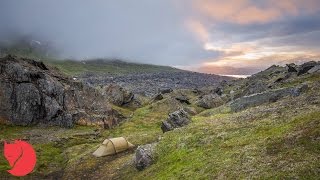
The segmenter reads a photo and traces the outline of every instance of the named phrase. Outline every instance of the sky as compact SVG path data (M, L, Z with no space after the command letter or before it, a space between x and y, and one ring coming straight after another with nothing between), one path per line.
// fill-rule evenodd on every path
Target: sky
M0 0L0 39L4 39L11 34L22 34L35 36L39 41L43 39L52 42L58 49L63 57L68 58L84 59L105 57L122 59L135 62L174 66L180 68L202 72L220 74L235 74L240 75L253 74L274 64L283 65L290 62L301 63L305 61L320 59L320 0L142 0L136 1L126 0Z

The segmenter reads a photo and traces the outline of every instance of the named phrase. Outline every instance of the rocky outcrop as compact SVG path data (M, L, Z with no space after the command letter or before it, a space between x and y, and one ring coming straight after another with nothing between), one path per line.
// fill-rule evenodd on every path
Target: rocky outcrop
M167 120L162 122L161 128L164 133L168 131L170 131L176 128L179 128L188 125L191 121L189 116L187 112L182 109L179 110L169 114L169 116Z
M58 125L64 127L71 127L76 123L88 125L100 125L110 127L121 121L121 116L115 111L111 107L107 102L106 98L94 88L85 85L79 82L76 82L64 76L55 69L48 67L43 63L28 59L20 59L10 56L8 56L0 59L0 117L1 123L26 126L35 124Z
M176 96L175 99L182 103L191 104L188 97L184 95L178 95L180 96Z
M162 94L167 94L173 92L173 89L171 88L163 88L159 89L159 92Z
M129 103L133 100L134 96L135 95L131 92L127 90L116 84L112 84L105 87L104 90L103 94L107 96L108 100L112 103L119 106L122 106Z
M311 61L309 62L307 62L299 66L298 70L298 74L297 75L299 76L306 73L314 67L320 64L317 63L319 62Z
M243 95L246 96L253 94L260 93L265 91L268 90L268 87L265 82L257 80L258 81L254 81L248 84L249 85L245 87L243 91Z
M307 85L302 85L302 86L294 88L285 88L268 91L261 93L254 94L249 96L246 96L239 98L235 100L230 103L231 110L236 112L239 111L243 110L249 107L252 107L260 105L266 103L275 102L284 97L289 96L298 96L305 91L308 87Z
M308 71L309 74L315 73L319 73L320 71L320 65L316 65L318 66L315 66Z
M154 101L158 101L164 99L163 95L160 93L156 95L151 99Z
M293 63L290 64L287 64L286 67L288 72L298 72L297 67L298 66Z
M134 162L136 169L141 170L139 171L143 170L151 165L154 161L154 152L156 144L154 142L153 144L149 144L141 146L138 147L135 154L134 161Z
M221 97L217 94L208 94L210 95L205 95L199 99L196 103L197 106L207 109L214 108L222 105L223 103L224 105L224 102Z

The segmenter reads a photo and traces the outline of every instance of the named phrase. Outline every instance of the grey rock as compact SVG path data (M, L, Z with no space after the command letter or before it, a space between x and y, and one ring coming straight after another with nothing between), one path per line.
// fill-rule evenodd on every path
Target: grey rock
M175 97L175 99L182 103L190 104L189 98L188 97L184 95L180 95L180 96Z
M135 157L134 158L134 162L136 169L140 170L139 171L143 170L153 164L154 160L154 153L156 145L154 142L153 144L149 144L141 146L137 146L139 147L136 149Z
M99 125L104 126L107 124L112 126L121 121L122 117L114 111L108 103L106 98L98 90L66 77L55 69L52 69L39 62L28 59L21 59L9 56L0 59L0 123L26 126L40 124L53 125L57 125L65 127L71 127L76 123L86 125ZM79 114L79 111L84 112Z
M286 64L287 71L290 72L298 72L297 67L294 63L290 63L292 64Z
M320 65L316 65L318 66L315 66L308 71L309 74L310 72L310 74L318 72L319 74L320 70Z
M318 65L318 63L314 61L309 61L311 62L307 62L299 66L298 73L297 75L299 76L304 74L308 72L310 70L317 65Z
M168 131L170 131L176 128L179 128L187 125L191 122L190 118L188 114L185 110L181 109L179 110L169 114L169 116L167 120L162 122L161 128L164 133Z
M111 84L116 83L120 85L135 94L144 95L152 98L155 94L161 93L163 94L170 93L171 90L182 89L190 89L207 87L209 85L216 85L223 80L231 80L235 78L226 77L215 75L199 73L190 72L186 71L178 71L176 72L160 72L140 73L136 73L121 75L99 74L85 74L78 77L77 78L82 81L96 86L100 85L105 86Z
M196 105L203 108L207 109L214 108L220 106L224 104L224 102L220 96L216 94L208 94L210 95L205 95L196 102Z
M114 104L120 106L122 106L129 103L133 100L134 96L135 95L131 92L127 90L116 84L112 84L110 85L105 87L104 90L104 95L106 95L109 101Z
M163 95L160 93L158 94L154 97L153 96L153 101L158 101L164 99Z
M221 87L216 87L213 91L213 93L215 93L220 96L223 94L223 88Z
M253 94L249 96L245 96L237 99L231 102L230 104L231 110L236 112L239 111L243 110L247 108L257 106L265 103L269 103L278 101L278 100L287 96L298 96L302 93L306 91L308 87L305 83L304 85L294 88L285 88L268 91L261 93Z
M160 88L160 93L163 94L167 94L173 92L173 89L171 88L162 88L161 90Z

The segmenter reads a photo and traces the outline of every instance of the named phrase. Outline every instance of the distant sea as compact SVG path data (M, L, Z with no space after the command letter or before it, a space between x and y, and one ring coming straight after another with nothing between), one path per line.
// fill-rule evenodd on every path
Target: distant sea
M230 75L220 74L218 75L231 77L240 78L246 78L252 75Z

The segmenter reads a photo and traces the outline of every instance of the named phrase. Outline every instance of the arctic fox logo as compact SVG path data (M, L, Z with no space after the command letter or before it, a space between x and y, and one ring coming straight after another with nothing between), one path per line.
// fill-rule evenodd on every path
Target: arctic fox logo
M32 172L36 164L36 155L35 151L32 146L28 143L24 141L19 140L15 140L13 144L5 142L4 143L4 155L11 167L11 168L12 169L7 171L14 176L24 176Z

